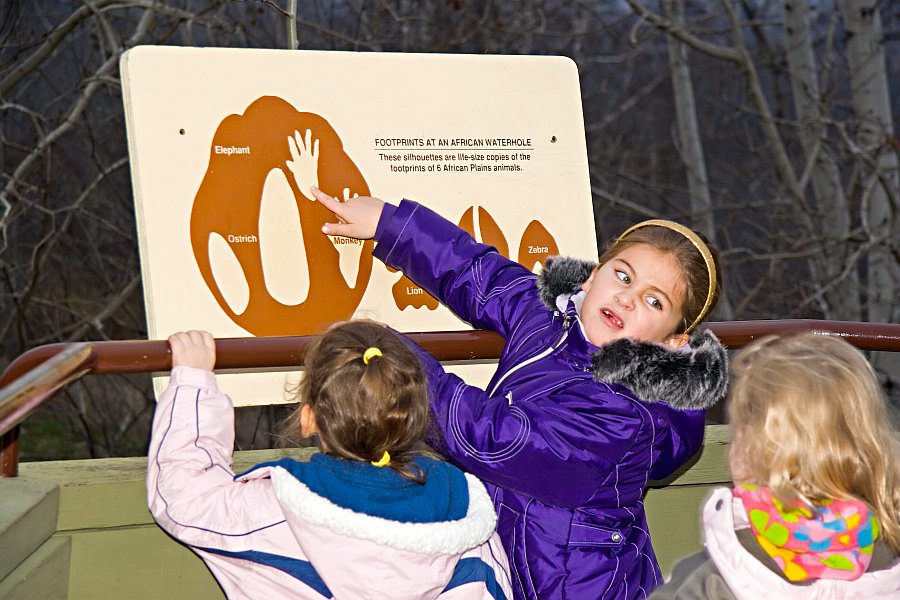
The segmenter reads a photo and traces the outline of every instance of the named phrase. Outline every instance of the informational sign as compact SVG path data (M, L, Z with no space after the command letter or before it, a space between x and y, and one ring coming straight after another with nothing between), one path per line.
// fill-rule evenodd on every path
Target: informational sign
M597 257L578 76L575 64L563 57L444 55L160 47L146 46L125 52L121 65L149 336L159 340L178 330L207 329L217 337L317 334L334 322L360 316L380 320L402 331L437 331L469 328L405 276L372 259L373 242L321 234L321 224L335 219L308 192L313 185L340 199L371 194L393 204L408 197L424 204L534 271L549 254ZM253 380L264 376L241 374L219 381L238 403L268 403L284 396L285 375L267 376L268 388Z

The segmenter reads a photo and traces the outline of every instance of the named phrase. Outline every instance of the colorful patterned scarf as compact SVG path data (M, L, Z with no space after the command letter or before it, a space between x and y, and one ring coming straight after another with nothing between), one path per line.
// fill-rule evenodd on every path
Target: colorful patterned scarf
M773 498L769 488L752 485L735 486L734 495L743 501L751 527L759 544L781 569L788 580L793 582L815 579L855 580L865 572L871 561L874 543L880 534L878 521L864 502L856 500L826 500L814 503L817 514L805 507L786 507Z

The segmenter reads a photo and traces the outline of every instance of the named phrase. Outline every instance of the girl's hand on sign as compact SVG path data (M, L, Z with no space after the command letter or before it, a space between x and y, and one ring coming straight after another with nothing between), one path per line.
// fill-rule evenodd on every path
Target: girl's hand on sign
M366 196L350 198L342 202L336 198L324 193L315 186L311 191L314 197L338 217L339 223L327 223L321 228L324 234L338 236L343 236L358 239L371 239L374 235L384 204L380 199Z
M216 353L215 341L212 335L206 331L193 330L186 332L178 332L172 335L168 339L172 355L172 366L186 366L210 371L214 370Z

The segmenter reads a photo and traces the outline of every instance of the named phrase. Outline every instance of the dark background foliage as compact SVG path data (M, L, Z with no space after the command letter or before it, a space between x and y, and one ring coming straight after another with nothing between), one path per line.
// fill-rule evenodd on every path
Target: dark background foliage
M809 2L810 49L815 57L816 121L798 113L785 19L800 3L741 0L636 2L570 0L301 0L293 20L289 0L5 0L0 13L0 368L33 346L60 341L146 338L146 330L118 65L122 51L139 44L287 49L294 31L299 49L440 53L554 54L572 57L579 70L599 247L627 225L648 217L674 218L704 230L721 248L728 293L715 319L822 318L842 320L898 322L897 283L877 284L876 272L895 273L899 266L896 116L900 113L900 2ZM90 376L62 391L22 428L23 459L136 455L144 452L153 400L148 376ZM885 54L879 68L888 84L888 121L872 139L852 86L851 38L844 17L861 6L879 16L883 33L874 39ZM282 408L241 409L239 446L268 447ZM706 177L700 189L689 186L687 172L696 168L676 118L684 110L695 115ZM671 53L678 42L687 58L694 105L674 91ZM896 395L900 355L874 356L889 393ZM826 192L809 183L825 155L837 173ZM802 133L814 130L819 142L812 161ZM879 201L888 217L873 222L871 206Z

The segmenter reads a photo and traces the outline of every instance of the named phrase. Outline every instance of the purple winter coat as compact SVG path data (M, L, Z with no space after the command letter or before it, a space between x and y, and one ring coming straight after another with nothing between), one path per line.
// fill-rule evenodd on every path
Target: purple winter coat
M648 481L668 476L701 448L705 410L724 395L727 382L727 354L711 332L694 332L688 349L677 350L622 339L601 349L586 340L569 296L588 277L592 264L578 261L550 260L542 273L540 290L533 272L499 254L494 248L476 242L469 234L423 206L404 200L398 207L386 206L376 233L375 256L404 273L476 328L496 331L507 340L497 370L486 391L468 385L443 369L439 362L419 348L418 354L428 375L433 418L440 435L432 443L454 463L485 481L498 513L498 532L507 551L516 598L565 599L644 598L663 581L645 521L643 497ZM558 294L559 309L546 306Z

